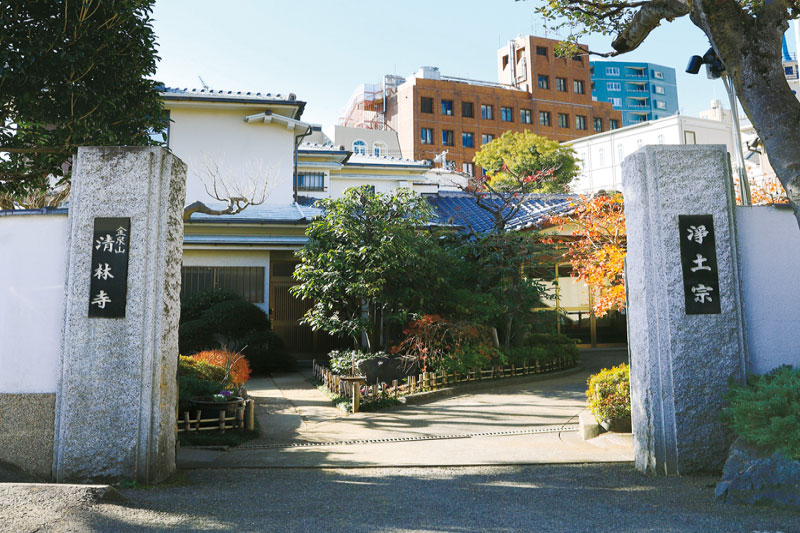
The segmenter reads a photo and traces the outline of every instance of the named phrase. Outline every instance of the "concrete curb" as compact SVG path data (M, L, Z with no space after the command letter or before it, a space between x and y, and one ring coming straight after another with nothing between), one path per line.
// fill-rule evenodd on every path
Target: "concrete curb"
M79 501L85 503L123 503L128 500L115 488L109 485L91 485L44 483L0 483L0 493L4 491L11 491L16 492L23 491L40 494L52 499L57 499L73 501Z
M599 435L605 431L590 411L584 410L579 415L579 433L583 441L584 440L589 440L599 436Z
M471 393L477 391L489 389L495 389L514 384L549 380L549 379L572 375L580 372L584 370L583 366L579 364L575 367L570 369L550 373L525 375L499 379L489 379L420 393L405 396L398 398L400 405L418 405L437 400L442 398Z

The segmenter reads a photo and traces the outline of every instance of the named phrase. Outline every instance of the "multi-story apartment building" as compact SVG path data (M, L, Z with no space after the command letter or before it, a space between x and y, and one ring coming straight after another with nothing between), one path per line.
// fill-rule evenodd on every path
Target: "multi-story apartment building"
M649 63L635 62L596 61L591 63L591 75L592 97L599 102L610 102L614 108L622 113L622 125L626 126L669 116L679 112L675 70L669 67Z
M351 126L378 124L396 131L403 157L419 160L430 160L446 150L446 160L458 170L471 174L482 171L473 164L473 157L480 147L508 131L531 131L558 141L565 141L619 127L622 117L608 102L593 102L591 97L589 63L586 57L560 58L554 55L555 40L529 36L516 39L498 51L499 82L487 82L441 75L437 67L424 67L401 83L394 77L377 89L369 91L359 90L344 114L342 125ZM375 118L374 113L385 113L385 117Z

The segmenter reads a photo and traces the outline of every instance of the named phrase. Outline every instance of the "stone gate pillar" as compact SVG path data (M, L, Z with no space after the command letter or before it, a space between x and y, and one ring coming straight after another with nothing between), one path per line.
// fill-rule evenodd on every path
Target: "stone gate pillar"
M704 470L719 470L723 466L732 437L719 420L729 378L743 379L745 350L742 307L733 214L734 201L725 146L646 146L625 159L622 166L627 232L627 277L629 336L635 463L640 472L662 475L675 475Z
M69 208L69 241L62 348L56 404L53 476L57 481L112 481L124 478L157 483L175 470L175 418L180 278L183 231L182 211L185 198L185 164L163 148L80 148L76 159Z

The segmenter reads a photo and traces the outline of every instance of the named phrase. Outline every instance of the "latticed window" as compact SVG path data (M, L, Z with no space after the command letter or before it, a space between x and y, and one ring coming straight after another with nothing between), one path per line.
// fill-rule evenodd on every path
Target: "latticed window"
M226 289L238 294L250 303L264 303L265 267L222 267L184 266L181 270L181 301L212 288Z
M304 173L298 175L298 190L307 191L324 191L324 173Z

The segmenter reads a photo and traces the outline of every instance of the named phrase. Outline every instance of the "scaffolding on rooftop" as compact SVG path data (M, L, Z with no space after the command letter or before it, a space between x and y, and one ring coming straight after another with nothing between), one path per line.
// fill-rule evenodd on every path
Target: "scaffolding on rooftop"
M402 77L387 75L381 84L363 84L358 87L350 98L343 114L339 119L339 125L343 126L377 130L386 130L391 129L388 125L386 119L386 111L387 99L396 92L397 86L404 81Z

